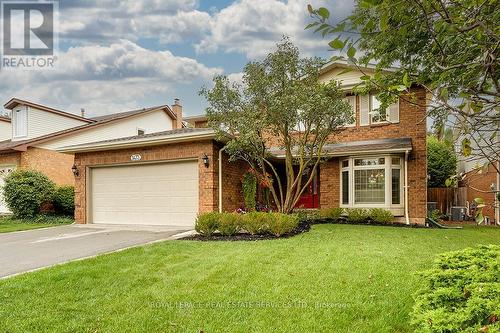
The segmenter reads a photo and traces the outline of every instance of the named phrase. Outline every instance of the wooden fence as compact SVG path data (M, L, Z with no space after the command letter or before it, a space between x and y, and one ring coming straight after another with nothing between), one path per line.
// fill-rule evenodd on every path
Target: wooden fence
M438 210L446 214L451 214L451 207L458 206L467 207L467 187L460 187L458 188L427 188L427 202L436 202Z

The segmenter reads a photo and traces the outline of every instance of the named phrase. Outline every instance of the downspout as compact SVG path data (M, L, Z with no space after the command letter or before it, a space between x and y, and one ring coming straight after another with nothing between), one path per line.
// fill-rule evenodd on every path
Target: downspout
M226 148L226 146L219 150L218 163L218 189L218 205L219 213L222 213L223 206L222 205L222 154L223 152Z
M408 151L409 150L405 151L405 162L404 164L405 168L404 172L405 176L404 183L405 206L405 216L406 224L408 225L410 224L408 208L408 202L409 204L408 195Z

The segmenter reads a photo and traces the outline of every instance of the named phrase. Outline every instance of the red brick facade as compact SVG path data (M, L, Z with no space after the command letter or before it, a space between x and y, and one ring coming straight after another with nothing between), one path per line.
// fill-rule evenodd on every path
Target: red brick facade
M340 142L407 137L411 138L413 149L409 155L408 168L408 175L409 217L411 223L424 223L427 212L426 208L427 192L427 164L426 141L426 97L424 89L412 89L411 93L415 94L417 102L411 102L409 98L400 99L399 116L399 123L393 124L380 124L368 126L359 126L360 105L359 96L357 98L356 122L357 126L347 128L340 134L332 137L332 142ZM334 158L320 166L320 207L338 207L340 198L340 181L339 158Z
M71 169L74 160L73 155L64 154L49 150L32 147L29 147L26 151L4 154L0 155L0 166L14 165L20 168L39 171L47 176L58 185L74 185L74 178Z
M495 200L495 196L491 189L492 183L496 188L497 180L497 172L493 165L490 164L487 171L480 171L480 169L469 171L459 185L467 187L467 202L473 203L475 198L483 198L485 202L486 206L483 210L483 215L489 217L492 221L495 217L495 211L494 206Z
M181 143L134 149L122 149L110 151L82 153L76 154L75 161L80 173L76 180L76 223L86 223L87 180L86 173L91 166L138 163L129 161L132 154L140 154L142 158L140 163L156 161L170 161L184 159L197 159L199 167L199 211L204 212L218 210L218 154L222 145L211 140ZM421 89L412 89L420 104L416 105L404 99L400 101L400 109L399 123L367 126L359 126L359 97L357 105L357 126L348 128L339 135L332 136L331 142L355 141L374 139L411 137L413 149L409 155L408 172L409 217L411 223L424 223L426 214L427 180L426 163L426 118L425 91ZM227 155L223 153L223 211L233 211L242 205L241 180L243 174L249 169L245 162L228 162ZM320 208L338 207L340 198L340 175L338 158L333 158L320 166ZM204 166L201 158L205 153L209 158L209 167Z
M87 173L89 167L97 166L123 164L134 164L139 162L131 162L130 156L134 154L140 154L142 158L139 163L152 162L172 161L186 159L197 159L199 168L199 213L218 210L218 156L219 146L210 140L195 142L181 143L134 149L123 149L110 151L81 153L75 155L75 162L80 174L76 177L75 196L75 218L77 223L86 223L87 219ZM242 169L235 164L228 165L227 158L223 165L228 166L224 171L224 210L235 210L239 204L241 196L236 179L239 181L238 171ZM205 153L209 159L209 164L206 168L201 158Z

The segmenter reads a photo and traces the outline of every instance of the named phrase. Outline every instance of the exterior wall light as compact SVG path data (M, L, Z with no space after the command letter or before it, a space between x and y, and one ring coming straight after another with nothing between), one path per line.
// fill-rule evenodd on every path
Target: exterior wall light
M79 171L76 165L74 164L71 169L71 170L74 175L74 176L78 176L79 175Z
M208 169L209 165L209 158L206 153L202 156L203 165L204 164Z

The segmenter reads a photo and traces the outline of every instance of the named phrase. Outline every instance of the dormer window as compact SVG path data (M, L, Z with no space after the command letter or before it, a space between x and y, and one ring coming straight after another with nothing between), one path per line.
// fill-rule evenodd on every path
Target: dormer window
M27 107L23 107L23 108L16 109L12 114L13 130L14 131L13 136L15 138L26 137L28 133L27 129L28 123L27 111Z

